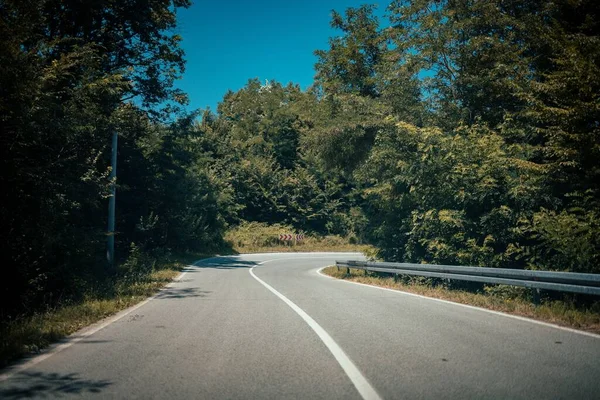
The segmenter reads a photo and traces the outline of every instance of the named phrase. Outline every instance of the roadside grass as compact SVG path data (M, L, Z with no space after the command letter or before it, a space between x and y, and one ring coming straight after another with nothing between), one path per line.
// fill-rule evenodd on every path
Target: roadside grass
M360 244L355 236L351 235L344 237L336 235L330 235L320 236L312 234L304 234L304 239L299 241L279 241L279 234L303 234L303 232L298 232L289 226L278 224L271 225L255 222L246 222L226 232L224 239L236 253L258 253L281 252L316 252L320 251L335 252L368 252L373 250L372 246Z
M555 300L545 300L540 305L533 304L530 300L523 296L524 288L515 288L499 286L484 293L476 293L464 290L450 289L440 286L434 286L423 283L426 279L412 278L407 278L408 283L400 279L396 280L391 276L384 276L357 269L351 269L348 275L345 268L337 269L334 265L323 269L322 273L336 278L383 287L483 308L534 319L580 330L600 334L600 302L596 302L586 306L578 306L570 302ZM512 295L501 294L503 291L512 293Z
M0 368L23 356L38 353L47 346L87 326L119 312L140 302L153 295L179 275L183 268L191 262L210 256L203 254L184 254L160 260L154 262L151 269L144 273L140 273L134 276L121 276L100 288L91 289L79 302L61 305L51 309L5 322L0 325Z

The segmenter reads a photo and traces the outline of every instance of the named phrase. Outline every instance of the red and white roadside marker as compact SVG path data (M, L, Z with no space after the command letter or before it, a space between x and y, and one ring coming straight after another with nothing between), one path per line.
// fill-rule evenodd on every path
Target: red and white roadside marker
M290 241L294 240L296 241L300 241L304 240L304 234L280 234L279 236L279 240L282 241Z

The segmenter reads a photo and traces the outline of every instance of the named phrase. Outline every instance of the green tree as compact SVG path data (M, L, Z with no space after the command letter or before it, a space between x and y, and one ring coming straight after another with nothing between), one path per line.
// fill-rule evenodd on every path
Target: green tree
M103 270L104 236L110 139L113 129L122 131L124 145L142 133L130 131L128 118L139 112L131 110L141 107L154 118L165 118L176 103L186 101L183 95L172 87L173 81L183 70L183 53L178 44L180 38L172 33L176 8L189 5L187 1L84 2L65 0L48 0L16 1L9 0L0 2L0 121L2 144L0 151L2 198L0 217L2 248L1 261L7 272L1 288L3 316L81 293L82 282ZM127 104L134 99L139 106ZM124 180L120 185L132 184Z
M364 5L358 8L348 8L343 16L334 10L332 13L331 26L342 31L344 36L329 39L330 49L327 51L319 50L315 51L318 61L316 67L317 72L316 79L318 83L322 85L325 92L334 94L349 93L358 93L363 96L378 97L378 93L375 77L378 66L386 49L386 38L380 34L378 19L372 14L376 6Z
M390 27L379 30L369 8L349 9L345 19L335 12L332 25L341 28L344 36L331 40L329 51L317 51L317 105L313 107L311 129L304 140L309 153L314 153L323 166L350 179L363 194L362 207L369 221L365 234L382 248L382 255L388 259L569 270L590 270L600 251L590 238L596 232L598 164L597 66L597 6L594 2L480 1L416 1L394 1L390 6ZM361 58L366 48L377 49L377 57ZM574 235L572 229L550 229L570 223L580 235ZM379 41L365 32L378 32ZM572 249L579 249L575 258Z

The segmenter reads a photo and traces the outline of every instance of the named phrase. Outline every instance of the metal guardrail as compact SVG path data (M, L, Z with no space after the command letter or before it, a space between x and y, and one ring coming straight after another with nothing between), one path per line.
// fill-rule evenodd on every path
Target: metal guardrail
M460 280L494 284L501 284L548 290L596 295L600 295L600 274L561 272L521 270L459 266L401 263L350 261L336 261L336 266L357 269L368 271L389 273L399 275L408 275Z

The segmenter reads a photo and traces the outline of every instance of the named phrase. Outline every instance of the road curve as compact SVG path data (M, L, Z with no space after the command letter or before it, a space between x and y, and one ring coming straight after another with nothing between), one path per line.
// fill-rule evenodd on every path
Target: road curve
M360 259L361 255L349 253L280 253L219 257L200 261L187 269L183 277L149 301L91 334L77 334L59 351L31 361L23 367L5 371L0 380L0 399L64 397L166 399L280 399L284 398L341 399L497 398L502 399L597 399L600 392L600 338L462 306L336 280L318 274L316 270L338 259Z

